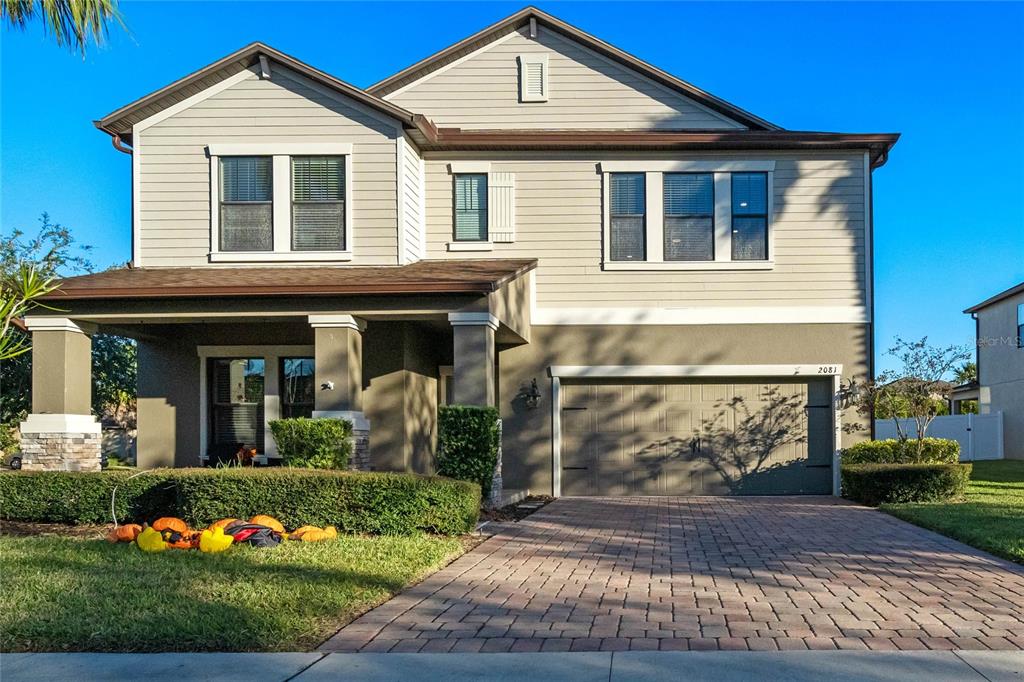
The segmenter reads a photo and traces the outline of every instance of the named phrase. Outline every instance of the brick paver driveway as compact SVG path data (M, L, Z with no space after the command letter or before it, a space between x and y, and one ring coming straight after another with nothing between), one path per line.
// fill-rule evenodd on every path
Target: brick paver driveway
M520 523L507 525L467 555L341 630L322 649L336 651L453 652L660 649L1024 649L1024 569L870 509L829 498L651 498L562 498Z

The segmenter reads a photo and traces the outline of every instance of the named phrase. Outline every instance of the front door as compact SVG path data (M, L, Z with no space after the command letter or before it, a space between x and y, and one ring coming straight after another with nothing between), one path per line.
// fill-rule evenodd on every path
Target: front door
M261 358L213 358L209 359L210 421L209 456L211 462L232 461L241 447L255 448L259 454L264 451L264 407L265 359Z

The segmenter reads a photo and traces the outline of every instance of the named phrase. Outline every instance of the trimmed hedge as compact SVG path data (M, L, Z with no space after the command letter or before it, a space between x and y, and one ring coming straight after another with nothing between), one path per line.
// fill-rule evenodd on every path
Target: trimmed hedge
M352 423L346 420L331 418L293 418L274 420L270 422L271 431L281 457L285 466L343 470L347 468L352 450Z
M406 536L421 531L454 536L472 531L478 518L481 488L471 483L404 473L348 472L282 468L260 469L238 468L234 469L158 469L129 480L130 472L11 472L0 475L0 519L79 524L110 523L110 492L118 485L115 511L119 522L152 521L161 516L178 516L197 528L224 517L248 518L257 514L270 514L290 528L306 525L332 525L347 532Z
M500 445L499 412L495 407L479 407L459 405L443 406L439 411L437 469L439 474L460 480L478 482L485 498L489 495L497 461Z
M869 441L863 441L843 450L841 454L841 460L844 465L851 464L953 464L959 463L960 447L956 440L928 437L923 439L924 447L921 458L917 455L915 438L904 441L893 439Z
M841 469L842 496L870 506L877 506L884 503L935 502L963 496L972 471L972 464L864 464L844 465Z

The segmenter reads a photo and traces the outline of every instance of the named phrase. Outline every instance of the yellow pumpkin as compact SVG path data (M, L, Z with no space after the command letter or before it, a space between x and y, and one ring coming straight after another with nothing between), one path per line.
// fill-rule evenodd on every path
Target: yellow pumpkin
M158 519L152 524L152 528L157 531L171 530L180 533L184 533L188 531L188 526L183 520L173 517L163 517Z
M337 536L337 532L335 526L328 526L323 529L315 528L302 534L301 539L304 542L315 542L335 539Z
M209 527L210 531L219 528L224 529L230 524L238 520L233 518L226 518L213 522Z
M315 526L306 525L299 528L287 535L287 538L291 540L301 540L303 535L307 532L312 531L320 531L321 529Z
M224 532L223 528L218 526L212 529L203 530L199 539L199 548L201 552L208 553L215 553L225 551L232 543L234 538Z
M142 530L142 527L136 524L125 524L114 528L108 533L107 538L108 542L114 543L123 542L133 542Z
M136 543L141 550L147 552L160 552L166 550L168 545L164 540L160 532L151 527L145 527L139 534L136 539Z
M249 523L268 527L277 532L281 533L285 532L284 526L276 519L267 515L255 515L249 521Z

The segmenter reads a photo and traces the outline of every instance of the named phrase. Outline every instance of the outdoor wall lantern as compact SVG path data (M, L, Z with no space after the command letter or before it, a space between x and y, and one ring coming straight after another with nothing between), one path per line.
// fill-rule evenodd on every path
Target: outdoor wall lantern
M334 389L334 381L326 381L321 384L321 391L330 391Z
M537 381L534 377L531 382L530 387L524 391L524 398L527 409L534 409L538 407L541 396L537 383Z

